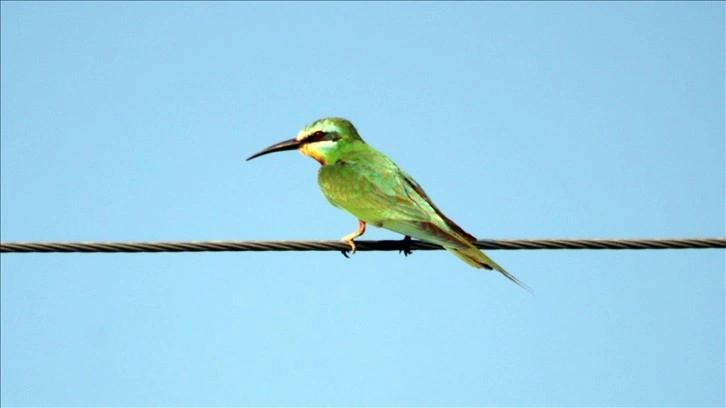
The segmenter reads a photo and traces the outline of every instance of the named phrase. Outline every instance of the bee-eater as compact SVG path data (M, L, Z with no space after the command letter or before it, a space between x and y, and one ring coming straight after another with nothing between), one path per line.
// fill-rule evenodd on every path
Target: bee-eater
M297 150L319 162L318 182L323 194L331 204L350 213L359 220L357 230L341 239L351 246L352 253L356 250L354 239L364 234L367 224L385 228L416 239L440 245L473 267L496 270L512 281L523 287L527 287L472 244L477 239L466 232L440 211L416 181L386 156L364 142L351 122L341 118L323 118L302 129L295 138L275 144L251 156L247 160L278 151Z

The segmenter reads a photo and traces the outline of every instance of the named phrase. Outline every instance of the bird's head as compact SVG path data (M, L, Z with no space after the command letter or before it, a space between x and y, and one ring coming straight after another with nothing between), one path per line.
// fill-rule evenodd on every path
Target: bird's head
M307 156L311 157L323 165L335 163L348 149L359 143L364 143L351 122L342 118L323 118L302 129L295 138L275 144L247 158L248 161L254 158L270 153L288 150L297 150Z

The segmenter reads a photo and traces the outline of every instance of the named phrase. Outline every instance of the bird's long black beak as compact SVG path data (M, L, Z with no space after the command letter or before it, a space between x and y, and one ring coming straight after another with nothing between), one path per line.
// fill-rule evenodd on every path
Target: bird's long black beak
M257 157L270 153L289 150L295 150L300 146L301 142L295 139L291 139L276 144L268 147L253 155L246 159L248 161Z

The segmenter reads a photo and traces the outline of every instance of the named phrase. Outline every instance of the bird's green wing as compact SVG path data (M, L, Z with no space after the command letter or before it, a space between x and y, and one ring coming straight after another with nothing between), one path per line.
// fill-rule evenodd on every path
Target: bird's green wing
M465 231L455 223L451 219L444 215L427 195L419 184L410 176L406 172L401 171L405 181L427 205L431 207L436 213L446 224L450 228L469 242L475 242L476 238Z
M354 160L342 161L336 164L321 167L318 178L321 190L326 198L334 205L350 213L362 221L422 240L449 247L460 248L467 246L462 241L471 237L449 220L432 204L419 185L382 154L377 153L381 156L366 155L365 160Z

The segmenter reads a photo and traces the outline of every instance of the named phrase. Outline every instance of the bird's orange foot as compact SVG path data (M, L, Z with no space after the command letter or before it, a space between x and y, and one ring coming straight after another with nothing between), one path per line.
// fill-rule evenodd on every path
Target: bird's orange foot
M351 238L351 240L347 240L343 239L342 241L350 245L351 249L349 250L342 250L341 253L347 258L349 258L348 254L350 253L353 254L356 252L356 247L354 242Z
M399 250L399 254L403 253L405 257L412 254L412 250L410 249L410 245L412 241L410 236L406 235L404 239L402 241L403 249Z
M350 251L344 250L342 252L345 257L348 258L348 252L354 254L356 251L356 246L354 242L354 239L364 234L366 227L366 223L360 220L359 221L358 229L354 232L345 236L341 240L346 243L350 245L351 249Z

